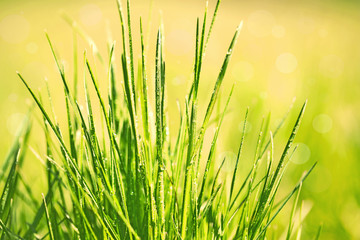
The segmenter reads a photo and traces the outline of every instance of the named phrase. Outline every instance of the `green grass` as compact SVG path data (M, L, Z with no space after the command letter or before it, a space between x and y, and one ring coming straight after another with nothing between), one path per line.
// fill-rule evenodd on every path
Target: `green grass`
M108 56L103 58L96 50L93 54L84 51L83 68L78 67L77 36L87 36L74 26L74 74L72 78L65 72L48 34L46 36L61 78L64 93L66 124L58 122L52 102L50 88L45 98L35 93L23 76L18 74L41 113L46 156L41 156L47 180L47 192L41 196L33 196L28 182L20 181L28 191L24 193L19 186L19 170L25 158L30 130L28 122L16 141L4 163L1 180L5 182L0 201L1 239L261 239L270 238L269 228L286 204L295 196L286 234L288 239L301 237L301 227L294 229L294 222L302 184L315 166L313 165L286 196L277 197L283 176L290 159L296 148L292 146L305 111L306 101L302 106L280 158L274 160L274 150L283 146L274 146L274 139L287 117L287 113L276 129L270 130L271 116L264 118L258 133L257 141L252 144L254 152L252 167L244 177L238 173L240 161L250 161L241 156L246 139L248 109L244 117L243 135L239 137L239 146L235 166L227 177L222 174L222 168L228 159L224 158L220 166L215 160L218 138L235 86L230 89L221 89L227 68L242 27L241 22L231 39L204 115L199 114L198 95L206 49L219 8L219 0L209 22L208 17L208 3L202 20L198 18L196 26L195 54L192 84L184 103L179 109L179 127L169 131L169 117L166 109L177 107L167 105L165 60L163 54L163 31L160 26L157 35L155 61L155 78L152 82L148 77L146 46L144 42L142 23L140 19L141 57L135 67L131 19L130 4L127 0L125 15L120 1L117 1L122 33L122 51L121 60L122 78L117 77L114 57L115 43L109 43ZM155 122L151 122L149 106L151 102L148 92L148 84L155 84ZM34 201L31 217L24 217L16 211L17 206L26 203L29 198ZM99 79L93 58L97 58L108 71L108 79ZM212 124L216 125L209 151L205 151L205 135ZM220 91L229 92L224 106L217 114L214 107L221 102ZM86 110L81 107L79 89L84 90ZM83 73L82 86L78 74L82 69ZM100 88L108 89L106 95ZM175 136L170 136L169 132L176 132ZM138 75L136 80L135 71L136 66ZM100 121L95 117L100 114Z

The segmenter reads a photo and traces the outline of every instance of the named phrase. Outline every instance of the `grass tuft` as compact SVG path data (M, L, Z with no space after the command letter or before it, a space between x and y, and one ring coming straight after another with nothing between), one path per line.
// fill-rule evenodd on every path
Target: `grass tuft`
M46 36L60 75L66 109L66 124L60 124L53 108L49 86L47 100L43 102L42 97L34 92L21 73L17 73L42 114L45 156L37 155L44 164L47 182L47 191L40 199L32 195L30 186L20 177L27 190L24 194L19 187L19 170L25 157L30 128L28 123L16 141L4 163L0 179L5 182L0 201L0 239L155 239L268 239L267 233L274 220L296 192L286 235L290 240L294 229L294 216L300 196L301 186L317 163L311 167L287 195L280 201L277 197L286 167L294 151L292 145L304 114L306 101L302 107L280 158L276 161L273 149L282 147L274 144L274 139L285 120L287 114L273 133L270 128L271 114L264 119L254 146L255 150L252 168L243 177L239 170L241 161L248 161L241 156L247 139L246 130L250 109L246 109L242 134L239 138L239 146L235 164L228 178L223 176L223 165L230 160L225 157L219 166L215 159L222 124L231 102L235 84L229 91L224 108L220 110L218 116L214 116L215 103L220 106L220 93L230 60L233 53L242 28L242 21L235 31L214 84L213 90L204 115L199 115L199 90L206 49L219 10L220 0L216 4L208 25L208 1L202 19L197 18L192 87L184 101L185 110L178 102L180 125L175 131L176 136L168 136L168 114L166 104L165 86L167 81L165 68L163 31L161 26L157 34L154 79L148 77L146 46L144 40L143 23L140 18L140 45L141 55L136 64L134 53L135 43L132 33L130 1L126 2L126 14L123 13L122 2L118 0L117 5L121 24L122 44L121 62L122 78L118 79L115 64L115 43L109 43L107 61L95 50L93 56L85 51L83 58L83 69L78 63L78 36L92 41L71 18L64 15L65 20L73 27L74 73L72 77L65 72L48 34ZM32 216L23 220L27 225L18 224L16 206L24 204L27 198L32 199ZM150 109L151 99L148 95L149 84L155 84L155 123L150 122ZM94 64L91 60L96 55L107 72L107 79L98 78ZM205 135L213 121L216 125L209 151L204 151ZM87 109L82 109L79 89L81 72L83 73L84 103ZM107 83L107 94L100 90ZM139 76L135 82L135 68ZM95 91L96 96L92 98L91 91ZM50 110L44 106L49 101Z

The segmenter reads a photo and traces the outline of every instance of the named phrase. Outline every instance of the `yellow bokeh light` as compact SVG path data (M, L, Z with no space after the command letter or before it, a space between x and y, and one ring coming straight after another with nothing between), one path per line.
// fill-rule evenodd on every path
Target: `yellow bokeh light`
M102 12L100 8L97 5L93 4L87 4L80 9L79 14L80 20L84 25L89 26L93 26L97 24L101 21L102 17Z
M264 37L270 35L272 32L273 25L275 24L275 19L273 15L269 12L264 10L259 10L250 14L246 23L247 23L248 30L249 30L252 35L259 37Z
M276 38L283 38L285 35L286 31L284 26L279 25L275 25L272 29L272 36L274 36Z
M30 30L30 25L29 23L23 16L19 15L9 15L2 19L0 23L0 35L3 40L9 43L13 43L15 44L23 42L28 37Z
M314 130L320 133L326 133L330 131L332 127L333 123L331 117L326 114L320 114L316 116L313 121L313 126Z
M32 42L31 42L26 45L26 49L28 53L33 54L37 53L38 49L38 45L36 43Z
M236 63L235 63L232 69L232 75L236 80L241 81L248 81L252 79L254 75L254 68L252 64L246 61L240 61Z
M302 143L297 143L296 146L297 146L296 151L294 155L291 159L292 162L296 164L303 164L309 160L311 155L311 153L310 149L306 144Z
M180 56L188 54L192 49L193 47L193 39L191 35L188 31L181 29L175 29L170 32L166 37L166 49L172 54L176 56Z
M332 54L330 55L324 56L320 61L319 66L319 70L320 72L323 76L331 78L335 78L339 77L342 73L344 69L344 63L342 59L336 55Z
M279 72L287 74L294 72L296 69L298 64L297 59L292 53L290 53L286 52L279 55L276 60L276 67Z

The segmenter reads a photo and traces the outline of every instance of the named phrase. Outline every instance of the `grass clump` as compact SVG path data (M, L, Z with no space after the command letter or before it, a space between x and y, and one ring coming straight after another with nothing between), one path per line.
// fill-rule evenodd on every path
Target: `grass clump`
M11 238L20 239L235 239L265 239L267 230L275 218L294 194L297 195L289 223L287 239L291 237L294 229L293 220L301 185L314 166L301 178L299 182L285 198L277 202L276 196L288 161L294 151L292 144L304 113L306 101L301 109L279 161L274 160L274 139L286 116L273 133L269 130L270 116L263 120L255 147L253 166L246 176L239 176L238 169L244 144L248 109L246 114L235 165L230 177L230 188L219 178L226 158L217 169L214 159L220 129L232 96L234 87L231 88L224 108L214 121L217 125L208 154L203 150L205 134L211 122L228 65L243 23L235 31L217 78L204 117L198 114L198 93L204 56L219 7L219 0L209 22L207 4L202 21L197 20L193 80L189 93L186 97L184 110L179 111L180 121L175 137L169 136L167 106L165 91L166 78L165 61L163 57L163 33L160 27L157 34L155 64L155 125L150 120L148 84L152 82L148 78L142 23L140 19L141 53L138 66L138 80L135 75L134 47L132 34L130 5L128 0L124 14L121 1L117 1L122 33L122 53L121 57L122 81L115 77L114 44L110 43L107 61L101 60L108 71L108 80L98 79L94 65L89 62L88 53L84 53L84 76L83 81L86 110L82 109L78 92L78 66L75 60L73 80L68 77L56 54L50 38L46 35L62 81L66 111L66 126L61 128L52 105L50 89L48 95L51 110L47 110L42 100L32 89L22 75L18 75L33 98L43 117L43 132L45 139L46 155L43 159L46 165L47 191L37 203L32 219L18 219L12 206L15 193L21 194L17 186L18 170L24 157L29 131L27 127L21 144L17 141L5 163L3 173L12 160L0 203L1 239ZM95 120L94 100L99 104L103 125ZM108 82L108 94L101 94L100 83ZM90 86L96 94L96 99L91 97ZM95 50L94 55L101 59L105 59ZM74 58L79 56L75 47ZM28 198L39 199L29 194ZM20 205L21 199L14 202Z

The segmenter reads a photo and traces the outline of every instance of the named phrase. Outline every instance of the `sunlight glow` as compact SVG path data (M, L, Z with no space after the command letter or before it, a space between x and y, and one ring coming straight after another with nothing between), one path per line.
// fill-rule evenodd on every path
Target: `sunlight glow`
M292 53L290 53L286 52L288 53L283 53L278 56L276 60L276 66L279 72L287 74L294 72L296 69L298 64L297 59Z
M331 118L331 117L326 114L320 114L316 116L313 121L313 126L314 130L320 133L324 133L322 134L329 132L332 128L333 122Z
M235 63L232 69L232 76L238 81L247 81L251 80L254 76L254 68L252 64L246 61L240 61L236 63Z
M264 37L270 35L272 31L273 26L275 23L275 19L273 15L269 12L264 10L259 10L250 14L247 21L247 26L250 33L257 37Z
M0 35L3 40L9 43L11 43L15 44L23 42L28 36L30 31L30 24L23 16L19 15L9 15L7 16L1 20L0 25Z
M80 20L84 25L89 26L93 26L97 24L101 21L103 15L101 10L97 5L93 4L87 4L81 8L79 12Z

